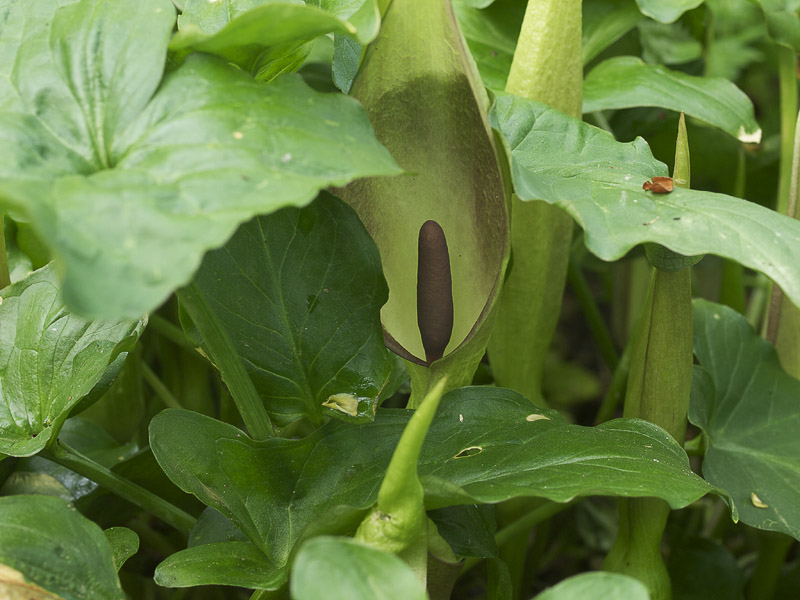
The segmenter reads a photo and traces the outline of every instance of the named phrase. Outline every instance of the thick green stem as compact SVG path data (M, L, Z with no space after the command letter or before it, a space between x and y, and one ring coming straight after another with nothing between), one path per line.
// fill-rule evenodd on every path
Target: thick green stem
M654 270L650 289L633 344L624 412L624 417L645 419L662 427L680 443L684 442L690 395L693 358L693 336L690 268L674 271ZM652 600L670 600L671 586L660 550L661 539L669 513L669 507L664 501L650 498L622 499L619 506L620 520L618 535L604 565L606 569L638 578L647 585ZM673 177L677 186L688 187L690 179L688 144L683 116L681 116ZM654 248L653 258L659 258L658 248Z
M782 215L787 213L791 183L792 162L795 132L795 123L798 111L798 98L796 64L796 51L783 45L776 45L778 64L778 70L780 93L781 135L781 151L777 209Z
M386 551L399 554L413 567L422 569L421 577L424 581L424 557L427 553L427 518L424 506L424 492L417 473L417 466L422 446L447 384L446 379L441 379L426 396L407 424L392 456L379 491L376 505L359 526L355 538Z
M213 361L226 384L249 433L254 439L261 440L275 436L270 418L237 352L224 329L223 325L196 284L192 283L177 292L180 303L187 312L200 333Z
M557 323L565 281L573 226L571 218L563 210L541 202L522 203L515 195L512 199L511 233L512 262L500 299L498 316L489 349L494 375L499 385L516 390L540 405L545 403L541 393L541 381L544 359ZM544 102L579 119L582 105L581 0L532 0L528 3L505 91L524 97Z
M775 345L781 364L786 372L796 378L800 378L800 311L785 295L777 285L773 285L765 329L765 338ZM797 117L795 128L793 152L791 164L791 176L786 209L787 216L797 219L799 215L797 213L798 187L800 186L800 113Z
M0 213L0 290L11 284L9 267L8 265L5 240L4 221L2 213Z
M771 532L759 531L759 548L758 557L754 571L748 586L747 600L770 600L774 598L781 570L786 557L794 541L791 537Z
M182 532L188 534L197 522L195 518L160 497L115 473L109 469L84 456L61 441L58 442L40 453L42 457L67 468L107 489L157 517Z

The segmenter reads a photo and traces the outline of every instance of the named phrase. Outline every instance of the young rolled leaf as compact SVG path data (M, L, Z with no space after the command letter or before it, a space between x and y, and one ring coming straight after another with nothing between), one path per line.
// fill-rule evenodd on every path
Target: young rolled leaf
M707 444L702 469L706 480L727 490L739 508L742 521L756 528L781 532L800 540L800 491L786 483L800 478L800 439L797 435L799 416L797 409L800 382L782 370L774 347L756 334L745 318L727 307L702 300L694 300L695 331L693 348L701 367L695 367L689 420L703 430Z
M800 303L800 267L795 256L800 239L800 223L756 204L721 194L677 188L671 193L655 195L642 189L642 184L654 176L668 176L666 166L655 159L646 143L640 137L630 143L618 143L610 133L581 122L542 104L506 94L498 94L490 117L511 148L511 165L516 195L524 201L542 200L565 209L584 230L586 247L602 260L617 260L639 243L654 242L687 256L709 253L725 257L765 274L774 280L795 303Z
M351 99L315 93L291 75L266 86L221 59L197 53L163 77L167 47L175 22L175 10L170 0L143 0L132 13L125 4L108 0L81 0L63 7L49 0L14 0L8 6L8 19L0 34L4 57L0 89L0 208L31 222L38 236L50 246L64 280L64 294L68 305L87 316L137 318L160 304L175 288L189 280L205 251L223 244L241 222L288 205L305 205L328 185L343 185L359 175L388 175L400 172L377 142L362 110Z
M65 307L54 265L48 265L0 292L0 382L0 452L14 456L30 456L44 448L75 406L101 381L109 367L121 354L131 348L143 330L144 321L118 320L88 320L77 316Z
M101 529L61 499L44 496L11 496L0 498L0 597L81 600L92 598L99 600L123 600L127 598L120 585L109 542Z
M605 110L644 106L655 106L685 113L721 129L745 143L760 143L761 130L756 121L752 102L739 88L726 79L694 76L672 70L660 65L648 64L635 57L622 56L609 59L596 66L587 76L584 82L583 113Z
M433 291L418 268L428 262L418 254L420 229L429 220L440 226L449 254L449 265L452 281L452 332L442 354L455 364L447 369L452 387L469 383L486 345L480 333L490 319L507 257L508 224L503 179L485 112L485 98L448 0L394 0L387 10L379 36L368 49L351 93L364 104L377 136L407 173L395 178L371 178L356 182L341 191L343 198L354 207L379 248L390 296L381 313L387 345L402 357L421 366L429 364L419 324L438 319L418 312L417 289L423 289L419 309L438 311ZM424 395L430 375L427 369L412 378L416 399Z

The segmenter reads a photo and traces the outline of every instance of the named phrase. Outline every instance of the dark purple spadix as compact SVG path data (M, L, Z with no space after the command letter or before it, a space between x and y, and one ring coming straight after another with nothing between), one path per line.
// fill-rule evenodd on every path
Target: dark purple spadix
M447 243L443 229L436 221L428 220L420 227L418 247L417 304L417 320L428 364L442 357L445 349L450 340L453 328L453 304L451 270Z

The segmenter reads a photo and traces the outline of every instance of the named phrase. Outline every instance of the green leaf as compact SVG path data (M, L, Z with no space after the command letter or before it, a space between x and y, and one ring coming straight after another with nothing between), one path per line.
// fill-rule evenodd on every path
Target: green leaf
M394 359L384 345L379 313L388 296L377 248L352 209L338 199L324 192L316 202L304 209L288 208L243 225L223 248L207 254L195 280L217 314L275 422L283 426L305 416L318 424L324 415L359 422L371 421L393 371Z
M0 31L5 76L0 83L0 204L18 217L31 220L38 235L50 245L65 277L64 294L68 304L83 314L102 317L139 316L159 305L173 289L189 280L205 250L220 246L243 220L289 205L303 205L329 184L341 185L361 175L387 175L399 172L386 151L378 145L362 109L351 99L314 93L296 78L285 78L268 86L260 85L238 69L208 55L193 55L161 81L168 40L174 21L174 9L168 0L148 0L138 5L134 20L119 17L122 4L100 0L83 0L58 10L51 0L25 0L9 7L9 26ZM107 60L97 61L97 44Z
M700 300L694 300L694 350L701 367L695 367L690 420L704 431L708 443L702 472L708 481L728 491L739 509L742 521L756 528L782 532L800 539L800 492L786 482L795 481L800 473L800 439L797 435L798 420L797 399L800 392L800 382L782 371L775 348L755 333L744 317L727 307Z
M494 90L504 90L525 11L526 2L519 0L497 0L481 11L473 0L453 0L453 9L458 19L462 31L485 85Z
M131 557L138 552L139 546L139 539L136 533L129 529L124 527L113 527L103 531L111 547L113 560L117 571L121 568L124 563Z
M594 0L583 3L582 37L583 64L586 64L629 31L642 19L641 13L632 0Z
M756 0L757 4L761 7L764 13L769 34L776 43L792 48L796 51L800 50L800 17L797 12L800 8L800 0Z
M318 537L302 545L293 566L290 587L293 600L318 600L322 598L329 600L426 600L428 596L422 583L407 565L397 556L371 547L348 538Z
M373 23L366 23L366 35L359 35L355 26L320 8L299 4L280 2L221 2L211 3L206 0L189 1L186 11L178 18L179 31L170 42L170 50L179 63L191 52L203 52L217 56L253 74L257 80L268 81L283 72L295 71L304 61L311 49L310 42L319 36L331 33L357 36L363 43L371 40L377 32L377 10L373 11L376 18ZM374 0L367 0L366 5L373 5Z
M687 458L680 446L658 427L640 420L616 420L592 429L568 424L554 411L540 411L519 394L498 388L466 388L447 393L427 437L418 466L428 509L460 504L493 503L520 496L533 496L563 502L582 495L660 496L677 509L716 489L692 473ZM308 526L341 505L362 509L373 505L391 455L412 412L398 409L379 409L375 422L358 427L333 421L302 440L274 438L256 443L235 427L186 410L165 410L154 418L150 426L151 448L160 465L175 484L231 519L278 567L285 565L292 547Z
M747 96L731 82L724 79L692 76L657 65L647 64L635 57L615 57L601 63L590 72L584 83L583 113L642 106L654 106L682 112L721 129L743 142L759 143L762 131L755 120L753 104Z
M537 595L534 600L584 600L598 598L605 600L649 600L650 596L644 584L633 578L616 573L598 572L590 572L571 577Z
M653 157L647 144L640 137L630 143L618 143L609 133L567 116L545 105L506 94L498 94L491 115L493 126L499 129L511 148L512 172L516 194L523 200L542 200L565 209L584 230L587 248L602 260L617 260L639 243L655 242L686 256L710 253L728 258L770 276L796 303L800 304L800 272L795 256L800 239L800 223L756 204L721 194L677 188L671 193L655 195L642 189L643 183L653 176L667 176L667 168Z
M671 548L667 565L672 583L672 600L699 600L710 598L717 600L742 600L745 584L745 575L731 551L717 541L698 537L692 537ZM787 596L775 595L779 598Z
M662 23L671 23L675 21L685 12L695 8L704 2L704 0L636 0L637 5L643 14Z
M453 506L429 511L428 516L435 522L439 533L449 545L454 553L460 557L498 557L498 550L495 538L496 526L493 505L466 505L464 506Z
M98 383L117 356L131 347L142 332L144 322L124 320L90 321L72 314L63 304L55 270L51 264L35 272L22 281L0 291L0 399L0 452L16 456L30 456L45 447L54 431L60 428L74 406Z
M192 547L211 543L239 541L242 542L247 541L245 536L241 532L232 522L218 511L212 508L206 508L199 517L189 536L188 547Z
M277 569L258 548L249 542L232 541L211 543L193 547L175 553L159 564L155 571L154 582L160 586L174 588L191 587L201 585L225 585L256 589L274 590L280 588L287 580L285 569Z
M101 529L60 499L42 496L13 496L0 498L0 594L18 591L22 593L27 589L26 583L37 585L65 600L85 600L89 598L100 600L125 600L126 596L119 584L109 542ZM25 580L10 580L10 574L3 565L21 573ZM23 597L41 597L36 595Z
M704 47L681 22L665 24L648 19L643 19L637 24L642 58L648 63L654 63L666 65L680 65L703 58Z

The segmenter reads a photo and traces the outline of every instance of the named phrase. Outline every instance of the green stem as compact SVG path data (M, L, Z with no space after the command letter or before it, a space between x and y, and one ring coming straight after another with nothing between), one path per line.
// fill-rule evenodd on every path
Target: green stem
M744 279L744 270L741 264L734 261L723 259L723 268L720 287L720 303L729 306L738 312L744 314L746 306ZM746 152L742 144L739 151L736 176L733 195L739 198L745 198L746 170Z
M625 401L624 417L645 419L662 427L680 443L684 441L690 396L693 359L693 334L691 294L691 272L688 267L677 271L654 269L650 289L632 347L631 364ZM619 506L620 523L617 538L605 561L604 568L637 578L646 584L652 600L668 600L672 597L670 581L660 550L661 540L670 510L665 501L651 498L620 499ZM690 183L689 152L684 119L682 114L679 124L673 179L676 185L688 188ZM659 248L654 246L651 262L669 269L673 262L659 262ZM688 258L683 263L692 264Z
M609 329L590 290L582 271L575 260L571 257L568 267L567 279L578 300L587 323L598 347L603 360L613 373L616 369L620 361L618 352Z
M184 408L161 380L150 368L146 363L142 362L140 366L143 378L153 390L158 398L169 408Z
M0 289L3 289L11 284L9 268L7 258L5 239L4 220L2 213L0 213Z
M167 340L189 352L194 354L198 351L191 343L181 329L166 319L157 314L151 314L148 321L148 328L150 328Z
M788 206L791 183L792 162L794 143L795 122L798 111L798 98L796 64L796 54L794 50L782 45L776 45L780 94L781 138L781 150L777 210L782 214L786 214Z
M63 442L59 441L51 447L41 452L40 456L67 468L109 490L155 516L184 533L188 534L196 523L196 519L187 513L162 498L122 477L109 469L84 456Z
M760 542L757 562L748 587L747 600L770 600L774 597L783 564L794 540L787 535L761 531L759 535Z
M599 408L594 423L596 425L611 419L624 396L626 386L630 369L630 360L632 343L628 343L613 374L612 380Z
M211 358L229 389L249 433L254 439L263 440L275 436L270 418L238 354L219 319L198 287L193 282L177 292L180 303L189 315L207 347Z

